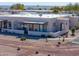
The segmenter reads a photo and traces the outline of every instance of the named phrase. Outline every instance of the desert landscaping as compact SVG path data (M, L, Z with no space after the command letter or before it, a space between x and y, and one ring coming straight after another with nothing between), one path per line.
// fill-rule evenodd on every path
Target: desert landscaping
M71 42L75 37L65 38L65 40L63 43L62 40L64 38L47 38L48 40L48 42L45 41L47 40L42 38L38 40L26 39L25 41L21 41L19 37L18 39L16 36L2 35L1 33L0 38L0 55L3 56L3 55L6 56L62 56L60 55L67 56L75 56L79 55L79 51L78 53L79 49L79 45L75 44L72 44ZM60 42L62 43L58 46L57 47L58 42ZM74 38L72 39L70 38Z

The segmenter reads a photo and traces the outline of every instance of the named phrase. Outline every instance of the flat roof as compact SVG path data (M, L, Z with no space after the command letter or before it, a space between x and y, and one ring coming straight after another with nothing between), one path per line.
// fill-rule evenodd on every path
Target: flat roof
M44 24L48 22L42 21L37 22L39 21L21 21L21 23L25 23L32 24Z
M27 13L23 14L4 14L2 15L1 13L0 17L24 17L37 18L52 18L63 17L71 15L69 14L36 14Z

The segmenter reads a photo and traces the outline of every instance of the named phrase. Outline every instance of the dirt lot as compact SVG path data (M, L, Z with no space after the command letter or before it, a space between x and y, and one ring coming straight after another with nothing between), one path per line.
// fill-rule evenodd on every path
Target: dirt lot
M68 41L63 42L60 46L61 47L57 47L57 45L56 47L58 40L50 40L47 42L44 40L27 40L23 42L24 41L20 41L20 39L12 36L8 36L0 35L0 56L45 56L49 55L54 56L77 56L78 55L79 57L79 45L76 45L68 43ZM17 50L17 47L20 47L20 50Z

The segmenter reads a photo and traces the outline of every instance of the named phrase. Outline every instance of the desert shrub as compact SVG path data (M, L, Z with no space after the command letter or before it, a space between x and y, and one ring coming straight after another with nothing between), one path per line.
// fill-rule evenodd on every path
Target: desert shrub
M36 50L35 54L39 54L38 50L37 52Z
M52 36L50 35L47 36L48 38L52 38Z
M24 41L27 39L24 37L23 37L19 40Z
M70 35L75 36L75 28L72 28L71 31L72 34Z

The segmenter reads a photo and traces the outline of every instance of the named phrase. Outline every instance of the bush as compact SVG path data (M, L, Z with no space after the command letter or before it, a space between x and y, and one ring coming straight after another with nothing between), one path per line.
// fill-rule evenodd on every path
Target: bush
M36 51L35 54L38 54L40 52Z
M20 47L18 47L17 50L20 51Z
M75 36L75 28L72 28L71 30L72 34L70 35Z
M60 43L62 42L58 42L58 45L62 44Z
M52 36L50 35L47 36L48 38L52 38Z
M24 37L23 37L19 40L24 41L27 39Z
M48 56L51 56L49 53Z

